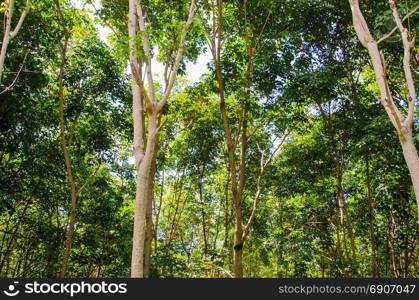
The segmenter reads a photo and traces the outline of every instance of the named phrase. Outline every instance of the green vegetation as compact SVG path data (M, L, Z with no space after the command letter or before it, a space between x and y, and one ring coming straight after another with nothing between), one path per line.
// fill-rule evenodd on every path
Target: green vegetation
M0 277L394 277L416 277L418 273L418 207L419 191L418 124L416 85L419 53L415 43L418 1L306 0L0 0L2 39L0 58ZM192 83L187 80L191 65L202 57L210 57L206 72ZM104 41L103 30L111 32Z

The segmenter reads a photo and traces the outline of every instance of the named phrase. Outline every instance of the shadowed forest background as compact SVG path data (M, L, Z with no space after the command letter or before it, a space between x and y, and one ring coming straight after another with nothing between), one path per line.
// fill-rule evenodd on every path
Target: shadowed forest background
M419 58L416 44L419 1L355 0L196 0L0 0L1 30L0 81L0 277L390 277L418 277L418 194L419 174L416 83ZM207 59L202 76L188 80L189 68L204 55Z

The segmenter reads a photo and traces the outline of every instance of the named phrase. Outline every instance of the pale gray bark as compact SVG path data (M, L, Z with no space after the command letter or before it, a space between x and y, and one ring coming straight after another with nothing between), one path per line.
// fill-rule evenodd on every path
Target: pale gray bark
M162 98L158 100L154 88L154 81L152 73L152 59L144 12L142 5L141 0L129 0L129 17L128 26L130 53L130 60L131 72L133 76L133 110L134 132L134 150L136 173L136 197L134 207L134 223L131 268L131 277L138 278L144 277L145 250L147 210L152 204L151 189L154 182L154 173L152 170L157 158L159 132L162 125L160 122L162 109L170 96L184 52L186 40L186 35L192 22L195 8L195 1L193 0L190 3L188 18L180 33L180 42L174 64L171 68L171 74L164 91ZM142 77L141 70L142 64L139 63L138 50L135 44L135 37L139 34L142 40L142 48L146 57L145 68L148 90L146 90ZM148 120L148 124L147 137L145 137L144 122L146 116ZM148 256L151 251L147 251Z
M101 165L99 164L96 169L84 182L84 184L77 188L75 179L70 150L69 150L72 140L66 138L65 104L66 100L64 89L64 80L65 68L67 61L67 51L68 51L71 34L65 23L64 15L61 9L59 0L54 0L54 2L63 30L64 35L61 47L61 58L58 82L59 87L58 94L59 106L58 104L59 118L59 125L60 139L66 170L67 183L70 190L70 197L69 220L64 247L64 251L63 256L61 270L59 275L61 278L66 277L75 228L77 213L77 200L80 194L92 180L100 169Z
M261 167L257 183L257 191L253 201L252 210L247 222L243 223L242 209L244 192L246 187L247 167L246 161L247 155L247 144L251 136L247 131L248 123L248 113L247 100L243 99L240 104L240 120L238 126L239 130L235 137L232 134L230 122L226 109L224 83L222 72L221 57L222 32L223 18L223 0L211 0L213 30L212 35L208 37L210 50L213 56L219 91L221 116L224 129L228 154L229 170L234 215L235 219L233 238L233 272L235 277L239 278L243 277L243 247L255 218L257 205L261 194L261 189L260 182L267 165L271 160L273 156L265 162L262 152L261 163ZM246 69L246 82L244 90L247 99L251 98L250 91L253 73L253 63L256 51L256 47L251 38L252 32L246 32L245 37L247 44L247 49L248 57ZM240 146L240 153L238 159L236 159L236 148ZM247 4L245 0L243 7L245 16L247 13ZM263 32L263 28L259 35L260 37Z

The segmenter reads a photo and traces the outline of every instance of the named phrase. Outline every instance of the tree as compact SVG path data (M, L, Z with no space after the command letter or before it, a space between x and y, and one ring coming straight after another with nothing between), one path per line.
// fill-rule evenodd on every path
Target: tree
M378 44L387 38L393 33L377 41L372 37L367 23L359 6L359 0L349 0L353 18L353 24L356 32L361 43L368 51L374 70L376 79L381 96L380 100L385 109L390 120L397 132L403 151L403 155L408 166L414 189L418 210L418 218L419 216L419 157L415 145L413 135L413 124L416 106L416 90L410 64L411 60L411 50L414 46L414 40L409 40L409 34L407 29L403 24L396 5L397 1L389 0L390 7L402 38L404 58L403 59L403 67L405 78L405 82L408 92L408 96L406 101L408 106L407 110L407 114L404 115L397 106L393 98L386 69L386 64L384 54L379 51ZM418 10L417 6L414 11Z
M144 277L144 269L145 226L147 207L151 207L152 197L146 195L151 195L150 189L154 180L151 170L154 168L158 147L158 139L161 126L161 118L163 109L170 96L184 53L187 33L193 20L195 8L195 0L191 1L186 22L181 29L177 49L173 49L176 54L174 60L170 60L170 56L166 61L165 86L163 94L159 100L157 96L152 71L152 50L146 24L145 11L141 1L130 0L128 25L130 41L130 65L133 78L133 109L134 131L134 154L137 173L137 181L135 207L131 273L131 277ZM139 58L138 50L135 45L136 35L140 37L144 59ZM149 90L147 91L142 77L143 59L145 65L145 71ZM147 138L145 126L144 115L148 119ZM166 73L170 70L169 75Z
M26 4L14 29L12 30L11 26L12 24L12 20L15 8L15 0L7 0L5 6L5 19L6 21L4 29L2 45L0 53L0 85L2 81L2 77L7 50L10 40L16 36L20 29L30 8L30 0L26 0Z

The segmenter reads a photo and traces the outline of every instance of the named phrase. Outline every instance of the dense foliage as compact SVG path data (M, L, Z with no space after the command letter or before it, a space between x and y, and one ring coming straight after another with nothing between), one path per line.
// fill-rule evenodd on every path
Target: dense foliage
M153 189L151 260L149 277L232 277L236 208L231 189L231 161L220 109L218 67L216 60L208 62L208 71L193 84L187 81L188 69L196 59L211 50L211 40L222 40L219 64L224 86L226 115L236 147L232 150L238 170L243 166L246 179L240 209L243 221L252 220L248 235L243 241L243 277L416 277L418 273L418 212L411 179L397 135L378 99L379 93L367 52L358 41L352 23L351 9L347 1L291 0L223 0L223 28L218 38L214 32L217 9L214 1L198 1L195 16L187 35L186 50L173 91L163 111ZM50 0L31 1L30 9L18 34L10 40L0 85L0 277L60 277L70 214L70 185L62 144L62 131L67 143L77 195L77 215L66 277L128 277L130 273L136 181L132 150L133 135L131 77L128 67L128 5L126 0L59 0L62 16ZM178 36L189 1L143 0L150 25L150 44L158 62L174 65ZM403 83L403 50L397 30L392 37L380 44L386 59L391 88L403 111L408 109L402 100L406 93ZM387 1L360 1L375 38L380 38L395 26ZM419 1L399 1L399 11L404 16L417 7ZM413 13L405 22L411 37L415 37L417 16ZM158 74L154 87L158 96L164 94L164 74ZM12 27L16 24L26 1L16 0ZM415 71L418 66L418 49L413 46L411 67ZM62 54L66 27L70 33L65 61ZM64 101L64 124L60 123L60 91ZM416 113L413 131L418 146L418 118ZM0 2L0 14L6 14L7 0ZM110 33L106 40L100 35L106 27ZM64 72L60 87L60 67Z

